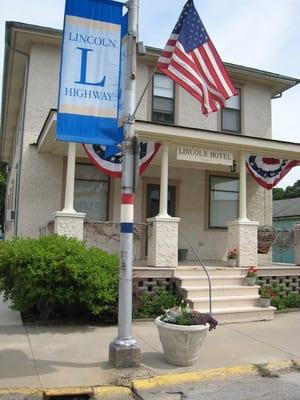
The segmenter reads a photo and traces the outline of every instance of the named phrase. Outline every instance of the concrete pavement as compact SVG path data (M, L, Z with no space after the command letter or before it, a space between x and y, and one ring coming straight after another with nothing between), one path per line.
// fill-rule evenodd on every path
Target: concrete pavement
M13 326L17 325L18 326L22 326L22 320L19 312L11 310L9 307L8 303L3 301L3 295L4 294L0 293L0 327L3 326Z
M10 325L0 326L0 387L33 387L40 388L105 385L114 384L128 384L133 379L191 371L201 371L211 368L221 368L241 365L266 363L270 361L296 359L300 359L300 343L299 339L300 323L300 312L278 314L274 321L268 322L245 323L219 326L215 331L209 333L203 346L200 359L193 367L183 368L169 365L164 360L157 330L153 322L138 322L134 324L133 331L142 351L142 368L123 370L115 370L108 363L108 347L110 342L117 334L117 327L79 326L58 326L54 327Z

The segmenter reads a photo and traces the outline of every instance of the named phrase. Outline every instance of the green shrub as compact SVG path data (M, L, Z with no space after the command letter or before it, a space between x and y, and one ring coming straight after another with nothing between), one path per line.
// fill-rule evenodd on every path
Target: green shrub
M177 295L170 291L168 291L164 285L160 285L162 286L158 286L154 292L145 292L142 296L142 298L138 309L136 310L135 315L136 318L143 318L156 317L160 315L164 310L172 307L176 304L179 304L181 300Z
M11 300L12 308L26 314L36 314L38 318L46 319L51 315L57 313L63 305L82 305L90 314L99 315L117 307L118 287L118 257L107 253L97 248L86 248L83 242L70 238L54 235L50 235L37 239L24 239L16 238L9 241L0 242L0 291L4 291L4 297Z
M280 293L276 298L271 301L271 305L275 307L279 310L291 308L300 308L300 294L293 292L292 292Z

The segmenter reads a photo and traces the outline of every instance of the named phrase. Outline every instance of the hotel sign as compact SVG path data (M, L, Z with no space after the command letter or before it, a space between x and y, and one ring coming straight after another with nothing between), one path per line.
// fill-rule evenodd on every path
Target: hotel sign
M228 152L217 150L212 150L195 147L181 146L177 146L177 159L180 160L196 162L224 165L229 166L233 166L233 154Z

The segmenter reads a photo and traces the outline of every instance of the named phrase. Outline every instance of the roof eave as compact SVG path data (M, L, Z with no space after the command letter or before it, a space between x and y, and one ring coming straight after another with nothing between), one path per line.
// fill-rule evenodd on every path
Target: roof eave
M3 151L4 153L4 130L6 111L5 103L7 93L8 79L7 80L8 72L9 59L10 53L9 44L11 40L11 28L13 24L12 22L6 22L5 29L5 48L3 66L2 94L1 107L1 116L0 139L0 161L3 161L4 156Z

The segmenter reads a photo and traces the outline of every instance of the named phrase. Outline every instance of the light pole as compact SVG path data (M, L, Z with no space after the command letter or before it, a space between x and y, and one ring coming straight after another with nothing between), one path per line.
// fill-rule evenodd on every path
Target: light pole
M119 276L119 298L118 321L118 336L110 343L109 352L109 359L115 368L121 368L136 367L140 365L140 350L135 339L132 335L132 287L133 265L133 236L134 206L135 154L135 129L134 124L135 120L134 115L136 99L136 51L138 20L138 12L139 0L129 0L127 4L128 8L128 37L127 60L127 73L125 93L125 101L126 119L124 125L124 140L122 146L122 175L120 235L120 254L121 258Z

